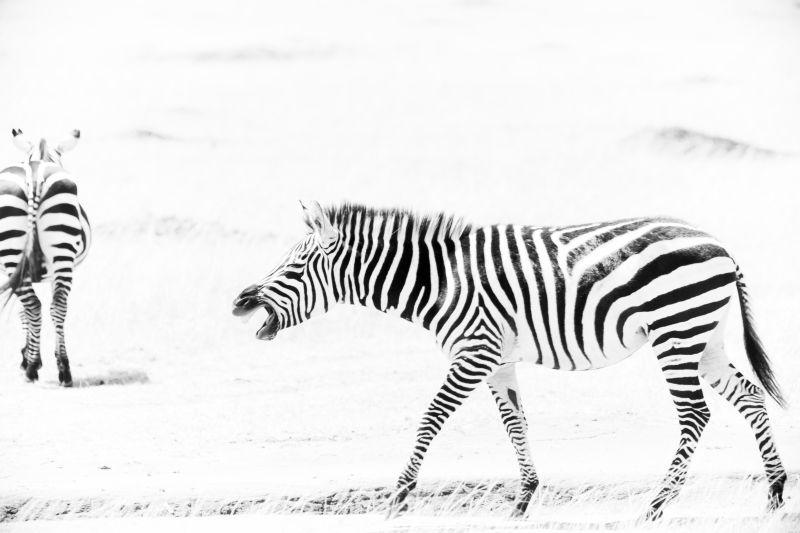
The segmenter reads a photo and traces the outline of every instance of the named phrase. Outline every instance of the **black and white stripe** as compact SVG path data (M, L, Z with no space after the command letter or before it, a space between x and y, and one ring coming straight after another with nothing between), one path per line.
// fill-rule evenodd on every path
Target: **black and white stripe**
M431 331L451 361L447 376L422 419L410 461L400 476L390 512L401 512L406 495L415 487L419 469L431 442L451 413L482 383L487 382L519 460L522 482L514 513L523 514L538 484L527 440L527 426L520 401L514 364L523 360L562 370L592 370L620 362L649 341L678 411L681 439L666 479L645 516L651 520L661 515L663 504L675 497L684 481L689 461L710 415L700 387L700 376L741 411L753 428L770 482L770 507L780 507L786 475L773 442L762 391L729 363L722 344L723 325L737 289L745 326L745 346L756 375L773 398L782 401L765 354L755 333L741 273L723 246L711 236L682 221L665 218L644 218L562 227L535 227L515 225L469 226L446 216L418 217L406 211L373 209L348 204L324 210L317 204L303 210L310 232L264 280L245 289L234 302L234 314L246 315L263 306L269 315L256 336L266 340L339 302L364 305L401 316Z
M53 296L50 311L56 333L55 355L59 371L59 381L63 386L72 386L72 380L64 337L64 327L68 298L72 285L74 268L86 257L91 241L91 229L85 212L78 201L77 186L72 175L61 166L61 155L76 145L81 134L76 130L65 140L53 147L43 138L38 143L30 142L20 130L13 130L14 143L27 154L26 162L0 170L0 261L9 278L0 288L0 294L9 291L17 296L22 305L21 318L26 331L26 343L22 350L22 367L30 381L38 380L38 370L42 364L40 353L41 303L33 288L33 283L49 279L52 283Z

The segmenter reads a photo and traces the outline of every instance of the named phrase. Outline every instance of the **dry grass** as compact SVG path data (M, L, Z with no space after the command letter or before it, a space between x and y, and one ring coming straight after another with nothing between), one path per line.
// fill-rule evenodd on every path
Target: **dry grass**
M469 530L479 527L508 531L539 529L566 531L604 530L626 531L635 528L656 531L698 531L708 528L718 531L789 531L800 526L800 510L792 502L780 511L767 515L754 501L757 494L764 492L765 480L759 477L729 476L722 478L690 478L680 499L678 512L668 511L664 519L652 524L638 524L637 519L652 493L655 481L576 485L542 485L532 501L527 515L524 519L504 520L510 511L515 493L515 482L491 480L455 483L422 484L408 500L409 508L403 518L386 522L386 530L403 529L402 523L428 524L425 529L433 531ZM318 515L325 517L348 515L385 515L390 491L383 487L346 489L323 494L264 495L236 500L198 497L187 499L164 498L131 500L92 498L47 501L34 498L4 502L2 522L16 523L38 520L88 519L91 526L92 520L127 518L190 518L238 515L258 515L268 524L272 515ZM800 475L792 474L787 485L789 495L796 489Z

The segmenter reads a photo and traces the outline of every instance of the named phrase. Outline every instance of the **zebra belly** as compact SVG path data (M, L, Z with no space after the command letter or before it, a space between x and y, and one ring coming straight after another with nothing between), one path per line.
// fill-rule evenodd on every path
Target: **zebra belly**
M626 346L618 345L610 347L603 354L591 356L577 350L561 351L556 346L556 354L555 358L548 342L543 348L539 339L534 340L533 335L528 328L521 328L518 334L512 350L504 359L510 362L524 362L537 364L551 369L560 370L582 371L603 368L617 363L632 355L647 342L647 337L643 327L631 333Z

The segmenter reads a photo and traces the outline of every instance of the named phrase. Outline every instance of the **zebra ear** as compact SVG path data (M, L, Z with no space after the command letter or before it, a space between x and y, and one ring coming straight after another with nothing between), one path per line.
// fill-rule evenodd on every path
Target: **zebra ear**
M303 210L304 221L309 228L323 243L335 237L335 231L329 219L318 202L314 201L304 203L301 201L300 203Z
M19 129L14 128L12 131L13 141L16 147L26 153L30 152L33 148L33 144L23 132Z
M57 145L56 150L60 153L73 149L76 145L80 137L80 131L75 128L68 137L64 139Z

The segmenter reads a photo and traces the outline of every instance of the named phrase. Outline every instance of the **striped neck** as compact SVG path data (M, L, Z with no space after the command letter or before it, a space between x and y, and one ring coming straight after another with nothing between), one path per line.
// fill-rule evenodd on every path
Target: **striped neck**
M452 257L471 228L452 218L442 215L423 217L402 210L375 210L361 206L345 204L328 210L328 216L340 235L340 242L332 256L332 287L335 301L343 303L358 304L385 312L397 313L406 320L422 323L428 329L431 321L439 312L454 276L446 271L449 267L444 257Z

